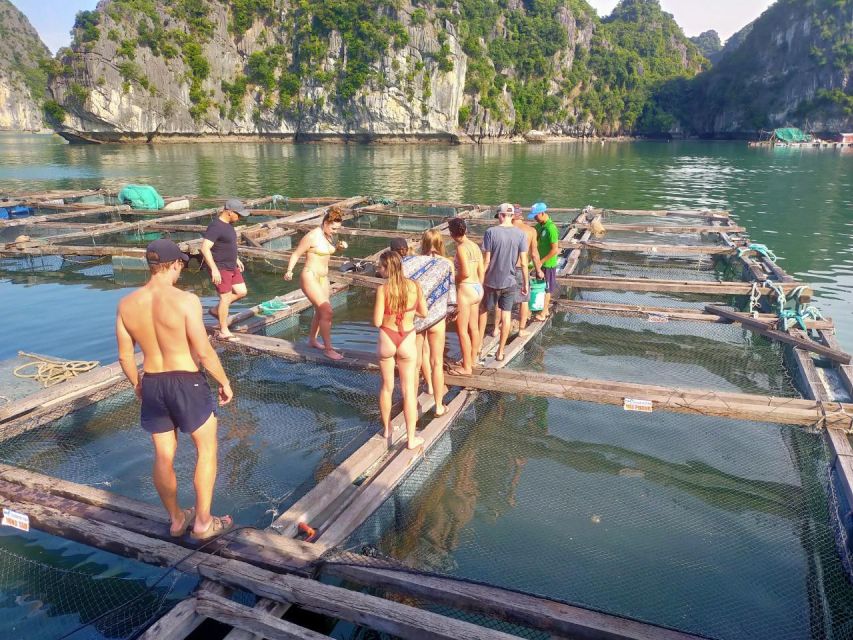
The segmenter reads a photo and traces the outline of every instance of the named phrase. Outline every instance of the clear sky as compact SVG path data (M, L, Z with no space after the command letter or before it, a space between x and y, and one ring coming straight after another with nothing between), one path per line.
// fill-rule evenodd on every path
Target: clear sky
M724 41L743 26L758 17L774 0L661 0L662 9L671 13L687 35L692 36L709 29L716 29ZM42 39L53 52L70 42L70 31L77 11L94 8L98 0L11 0L27 17L40 34ZM619 0L587 0L602 15L607 15Z

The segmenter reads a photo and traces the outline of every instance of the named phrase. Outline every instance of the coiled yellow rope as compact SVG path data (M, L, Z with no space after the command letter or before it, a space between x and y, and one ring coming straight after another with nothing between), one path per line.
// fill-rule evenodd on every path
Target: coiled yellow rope
M36 354L20 351L18 356L30 358L31 361L17 367L13 371L14 376L19 378L34 379L46 388L75 377L80 374L93 369L100 365L99 361L73 361L50 358ZM31 368L35 368L34 372L24 372Z

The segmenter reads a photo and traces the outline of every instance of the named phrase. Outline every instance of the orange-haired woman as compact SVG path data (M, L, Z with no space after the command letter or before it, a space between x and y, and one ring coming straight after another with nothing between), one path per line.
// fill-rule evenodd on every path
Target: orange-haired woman
M392 435L390 425L392 398L395 374L395 362L399 371L403 401L403 409L407 433L407 447L412 450L422 445L424 440L415 436L417 417L417 351L414 327L415 314L422 317L427 314L426 302L420 287L416 282L404 277L401 259L397 252L387 251L379 257L378 273L388 280L377 289L373 322L379 329L378 352L382 383L379 395L380 412L384 435L389 441Z

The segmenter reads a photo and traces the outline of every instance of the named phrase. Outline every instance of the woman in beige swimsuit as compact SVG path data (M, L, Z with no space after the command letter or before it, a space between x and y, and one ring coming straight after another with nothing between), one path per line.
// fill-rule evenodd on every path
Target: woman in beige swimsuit
M482 343L482 337L479 331L479 305L483 295L484 264L481 249L466 237L467 226L463 219L455 218L448 222L449 233L456 244L456 257L455 261L457 290L457 328L462 356L460 364L451 368L450 373L457 375L472 375L474 362Z
M343 242L334 243L334 235L340 229L343 218L341 211L335 207L331 207L325 215L320 226L305 234L291 256L284 279L292 280L294 267L304 253L306 257L305 265L302 270L300 284L303 292L315 308L309 335L309 346L323 350L327 358L339 361L343 356L333 349L330 336L333 312L330 300L328 271L330 256L338 249L345 249L347 245ZM318 336L322 337L322 344L317 340Z
M446 413L446 407L443 402L443 398L446 392L446 386L444 380L444 353L446 337L446 320L443 316L441 319L422 332L417 333L419 368L427 385L427 394L433 395L435 403L435 416L440 417ZM444 243L446 238L437 229L429 229L422 234L420 255L444 259L450 268L450 286L455 288L455 270L453 262L447 257ZM450 302L454 297L448 296Z

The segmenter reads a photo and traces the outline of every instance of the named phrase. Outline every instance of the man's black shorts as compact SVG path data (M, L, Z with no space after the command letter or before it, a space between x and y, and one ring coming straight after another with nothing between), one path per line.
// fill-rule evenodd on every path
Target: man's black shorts
M152 434L168 432L177 428L186 433L192 433L204 424L217 409L209 385L203 372L177 371L159 373L144 373L142 379L142 390L141 426L144 430Z
M491 311L496 306L503 311L511 311L516 301L518 291L518 287L514 285L510 287L501 289L494 289L488 286L484 287L484 295L481 304L481 310Z

